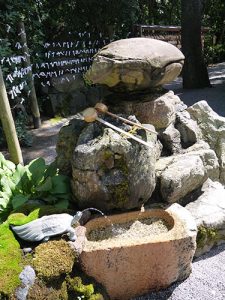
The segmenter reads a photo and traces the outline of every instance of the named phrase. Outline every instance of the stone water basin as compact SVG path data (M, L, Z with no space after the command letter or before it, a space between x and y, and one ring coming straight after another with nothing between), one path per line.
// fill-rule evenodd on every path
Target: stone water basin
M144 212L137 211L114 215L107 218L101 217L90 221L85 225L86 229L86 240L84 248L80 256L80 263L83 271L105 287L110 299L115 299L124 300L147 293L152 290L157 290L165 288L175 281L182 280L188 277L191 272L191 262L196 249L196 242L197 228L194 220L190 213L184 208L178 204L173 204L167 210L159 209L151 209ZM113 223L113 228L109 223Z

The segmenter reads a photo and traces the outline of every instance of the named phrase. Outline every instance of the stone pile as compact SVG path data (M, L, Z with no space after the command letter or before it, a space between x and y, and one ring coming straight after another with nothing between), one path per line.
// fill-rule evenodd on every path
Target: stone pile
M185 104L171 91L163 90L162 85L175 79L181 71L184 59L183 54L175 47L164 42L145 38L132 39L116 41L105 47L95 56L92 67L87 74L87 78L96 84L107 86L111 92L102 102L108 105L109 110L118 114L123 113L125 117L135 115L137 122L150 126L157 131L157 136L138 129L133 133L142 138L150 144L148 148L122 136L110 129L104 128L98 124L88 124L83 121L74 119L60 130L57 148L57 163L61 172L72 176L72 186L74 201L81 207L93 206L107 211L114 210L127 210L133 208L138 208L146 202L150 205L157 204L166 205L176 202L188 207L192 213L195 209L195 205L200 206L204 203L206 197L210 198L208 207L215 207L215 211L221 210L221 219L223 215L225 199L223 195L224 191L221 184L225 185L225 118L218 115L209 107L206 101L201 101L187 108ZM198 245L198 253L202 254L215 244L224 240L223 231L225 227L223 220L217 224L206 222L204 210L197 209L198 215L194 214L199 228L198 240L202 241ZM215 187L206 189L205 185L208 180L215 182ZM217 238L208 237L212 227ZM220 197L213 203L214 197ZM121 123L116 126L125 127ZM206 237L201 236L207 231Z

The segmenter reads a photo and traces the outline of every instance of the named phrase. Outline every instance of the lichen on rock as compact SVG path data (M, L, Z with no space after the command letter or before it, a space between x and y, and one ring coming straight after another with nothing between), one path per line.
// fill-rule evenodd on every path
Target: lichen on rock
M91 125L83 130L73 156L72 163L72 189L74 197L81 208L91 207L95 207L105 211L116 209L124 210L139 207L149 199L155 187L155 171L156 151L155 142L147 134L142 136L149 143L149 147L144 146L132 140L120 135L111 129L102 127L101 125L95 124L95 126Z

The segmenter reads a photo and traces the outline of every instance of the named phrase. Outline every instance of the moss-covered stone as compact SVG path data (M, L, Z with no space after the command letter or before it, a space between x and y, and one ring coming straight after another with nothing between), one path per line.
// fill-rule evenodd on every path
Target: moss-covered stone
M9 223L7 221L0 225L0 298L12 294L15 288L20 284L19 275L22 270L22 258L21 253L20 246L9 227Z
M58 277L63 274L69 274L72 270L74 263L76 260L76 254L75 252L66 241L62 240L57 241L49 241L51 242L41 244L35 248L35 256L33 260L33 265L39 277L44 279L48 281Z
M66 279L67 287L68 291L69 299L80 299L77 297L82 297L82 299L89 300L104 300L104 297L99 293L95 293L93 284L84 284L81 278L77 276L72 278L69 276L67 276Z
M19 275L22 270L23 266L29 261L30 265L32 258L28 255L22 258L22 253L19 242L18 242L9 226L12 225L22 225L34 220L45 215L64 212L60 209L56 209L51 206L47 206L39 207L32 205L25 205L16 212L11 214L5 222L0 225L0 290L0 298L5 299L11 294L12 294L16 287L20 284Z
M220 236L217 229L210 227L212 228L203 227L205 226L200 226L199 228L198 226L198 231L196 240L197 244L197 248L202 248L207 244L214 242L215 242L220 239Z
M117 185L114 185L108 186L108 190L109 190L112 197L112 199L114 199L116 209L117 208L123 208L126 206L126 202L130 201L129 200L129 185L127 180L124 180L123 182Z
M114 167L122 172L124 176L124 179L120 184L108 186L108 189L110 193L112 196L112 198L115 203L115 207L123 208L126 207L126 202L129 201L129 185L127 177L128 175L128 167L126 162L123 156L119 157L121 158L115 160L115 164Z
M28 295L27 300L73 300L79 299L90 300L102 300L106 299L99 293L95 291L94 285L89 283L85 284L82 278L78 276L71 277L70 275L66 275L65 279L61 277L48 283L43 281L38 278L35 282L34 286L30 289Z
M30 289L26 300L68 300L67 287L66 282L62 282L62 284L57 282L55 285L52 282L51 285L45 285L47 284L39 279L36 279L35 283L34 284Z

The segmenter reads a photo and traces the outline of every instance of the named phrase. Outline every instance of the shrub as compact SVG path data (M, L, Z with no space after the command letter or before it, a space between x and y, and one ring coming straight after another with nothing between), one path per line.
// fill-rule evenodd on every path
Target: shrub
M52 205L59 208L67 208L71 194L69 177L59 174L55 162L50 165L46 165L43 158L38 158L32 161L28 165L24 166L18 164L17 166L13 163L5 159L1 152L0 155L0 224L4 221L12 210L16 209L32 199L42 200L48 204Z

